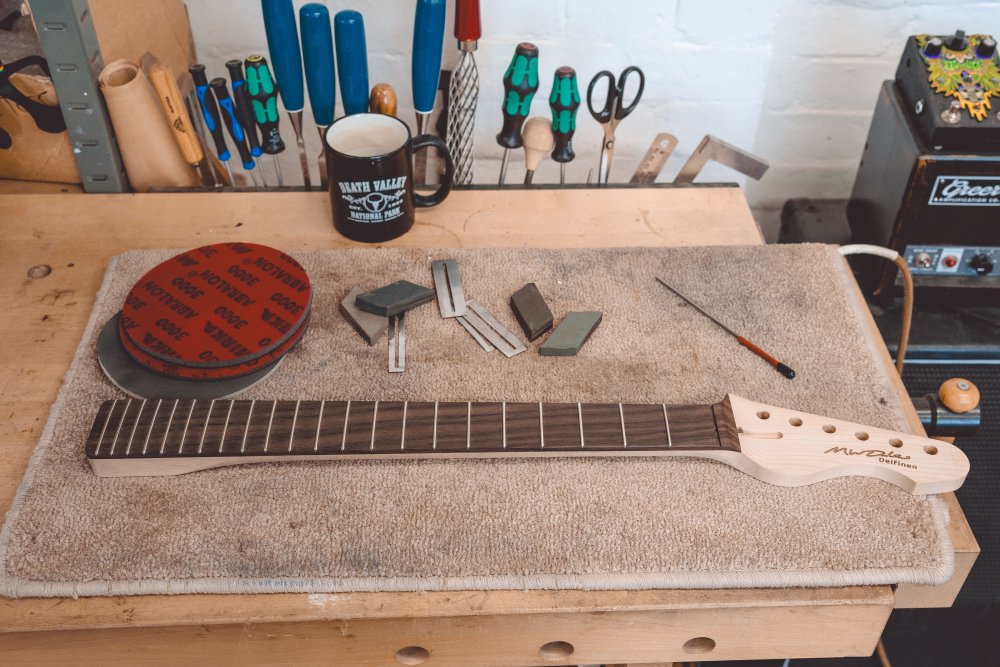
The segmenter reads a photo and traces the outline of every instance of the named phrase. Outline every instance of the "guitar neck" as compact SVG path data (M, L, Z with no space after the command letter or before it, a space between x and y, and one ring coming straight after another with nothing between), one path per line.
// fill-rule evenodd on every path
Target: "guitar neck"
M227 465L284 460L522 456L630 456L741 450L729 399L713 405L368 401L158 400L121 399L102 403L86 444L86 455L99 476L168 475Z

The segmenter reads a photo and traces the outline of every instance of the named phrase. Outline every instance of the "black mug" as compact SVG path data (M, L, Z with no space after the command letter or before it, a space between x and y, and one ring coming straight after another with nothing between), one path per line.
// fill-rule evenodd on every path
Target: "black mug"
M344 236L361 242L379 242L398 237L408 231L414 223L415 208L433 206L442 202L452 189L454 165L445 143L433 135L422 135L412 139L408 126L396 117L375 113L359 113L340 118L330 125L325 134L325 154L334 227ZM414 150L435 146L445 158L446 171L439 189L431 195L421 195L414 192L412 163Z

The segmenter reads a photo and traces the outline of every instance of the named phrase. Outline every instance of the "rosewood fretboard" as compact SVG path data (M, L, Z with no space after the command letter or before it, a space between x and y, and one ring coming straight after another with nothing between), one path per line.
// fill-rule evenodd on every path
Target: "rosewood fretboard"
M675 450L739 450L737 431L729 404L680 406L657 404L516 403L364 401L159 400L123 399L102 403L86 444L86 454L100 475L100 463L140 459L213 459L208 467L258 461L263 457L327 458L534 455L646 455ZM158 474L150 471L130 474Z

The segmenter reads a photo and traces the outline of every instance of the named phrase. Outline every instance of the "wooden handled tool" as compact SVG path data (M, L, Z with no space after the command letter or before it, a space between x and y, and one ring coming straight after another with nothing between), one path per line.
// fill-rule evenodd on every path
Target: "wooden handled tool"
M378 83L373 86L369 98L369 112L374 113L381 113L386 115L397 116L397 98L394 89L390 84L384 83Z
M960 488L970 468L963 452L949 443L771 406L730 395L715 405L370 401L158 400L121 399L102 403L84 448L94 473L100 477L176 475L223 466L264 462L410 458L584 456L688 456L720 461L767 483L783 486L801 486L843 476L863 476L881 479L914 494L942 493Z
M173 72L166 66L162 64L150 53L146 53L141 60L141 67L155 90L170 126L175 140L185 161L196 169L204 182L207 175L212 182L211 173L206 167L204 152L184 104Z
M543 158L553 150L555 143L550 120L540 117L533 117L525 123L522 134L525 153L526 173L524 183L530 186L534 173Z

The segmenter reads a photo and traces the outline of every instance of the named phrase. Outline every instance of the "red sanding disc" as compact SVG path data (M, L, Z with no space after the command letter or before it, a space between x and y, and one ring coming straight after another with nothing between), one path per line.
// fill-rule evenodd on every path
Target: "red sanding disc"
M126 347L169 366L210 369L243 366L266 357L272 362L278 348L284 348L293 335L300 335L311 305L311 286L305 271L297 261L282 252L262 245L246 243L224 243L200 247L173 257L147 272L128 293L121 315L122 340Z
M121 326L119 323L119 335L122 345L128 356L145 368L171 378L189 380L229 380L254 372L279 360L298 343L305 331L309 321L309 312L306 318L286 341L270 352L244 363L220 367L195 367L176 364L149 356L135 346L128 337L121 334Z

